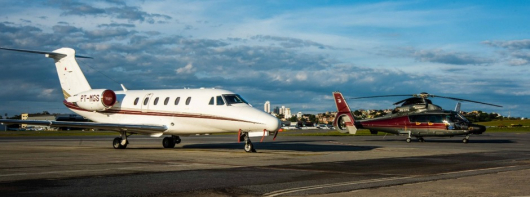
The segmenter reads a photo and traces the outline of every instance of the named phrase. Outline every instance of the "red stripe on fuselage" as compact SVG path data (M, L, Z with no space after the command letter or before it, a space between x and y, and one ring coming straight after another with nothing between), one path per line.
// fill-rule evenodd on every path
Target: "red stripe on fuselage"
M369 129L371 128L380 127L393 128L391 127L397 128L401 128L406 126L407 128L416 129L446 129L446 125L443 123L431 123L432 125L431 124L430 126L428 122L419 122L422 124L418 125L417 126L416 122L410 122L408 116L404 116L400 117L387 119L373 120L369 120L359 121L363 128Z
M203 115L193 114L179 113L157 112L145 112L134 110L121 110L109 109L104 111L102 111L98 113L115 114L140 115L153 116L179 117L184 118L195 118L204 119L223 120L239 122L251 123L256 124L264 124L262 123L255 122L243 120L230 118L215 116ZM90 112L90 110L83 109L72 103L66 102L68 101L63 101L64 105L70 109Z

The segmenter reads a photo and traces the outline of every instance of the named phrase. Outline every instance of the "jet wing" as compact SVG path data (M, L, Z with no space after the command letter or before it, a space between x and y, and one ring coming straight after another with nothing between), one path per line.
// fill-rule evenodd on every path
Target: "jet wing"
M163 125L152 125L130 124L103 123L87 122L82 122L60 121L51 121L29 120L20 120L4 119L0 119L0 123L5 124L19 124L40 125L44 125L52 127L63 127L86 128L92 128L109 130L120 131L124 131L136 133L150 134L159 133L166 131L167 127Z

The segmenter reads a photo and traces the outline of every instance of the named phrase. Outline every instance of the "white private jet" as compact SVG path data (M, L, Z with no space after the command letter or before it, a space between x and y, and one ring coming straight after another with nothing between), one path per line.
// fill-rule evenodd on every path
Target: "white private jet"
M47 57L54 59L65 100L63 101L64 105L74 112L92 121L88 122L42 121L0 119L1 124L19 124L48 125L54 127L66 127L89 128L112 130L119 132L121 136L113 139L113 148L118 149L125 149L129 143L127 137L133 134L149 135L153 137L159 137L163 135L171 135L171 137L165 137L162 144L164 148L174 148L176 144L181 142L179 135L205 134L235 132L239 131L238 141L245 140L244 150L248 152L256 152L249 137L263 137L273 133L275 138L281 127L281 122L275 117L258 109L254 108L239 95L227 90L202 88L198 89L137 90L128 90L122 85L123 90L117 91L106 89L92 89L79 66L74 58L90 58L90 57L75 55L75 51L70 48L61 48L51 52L25 50L5 48L0 48L6 50L43 54Z

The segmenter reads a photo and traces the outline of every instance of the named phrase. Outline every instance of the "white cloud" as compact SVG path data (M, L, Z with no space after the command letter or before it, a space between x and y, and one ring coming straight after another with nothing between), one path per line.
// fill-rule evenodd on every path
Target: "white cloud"
M175 70L177 74L190 74L195 72L197 70L193 67L192 63L188 63L185 67L182 67Z

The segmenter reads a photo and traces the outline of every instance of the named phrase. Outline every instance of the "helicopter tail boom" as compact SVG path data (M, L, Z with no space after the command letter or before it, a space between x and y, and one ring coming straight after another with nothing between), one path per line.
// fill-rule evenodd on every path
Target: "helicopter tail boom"
M337 114L333 122L333 126L339 131L345 133L346 129L350 134L355 134L357 130L355 126L355 120L353 114L352 114L350 109L343 96L342 93L338 92L333 92L333 95L337 109Z

